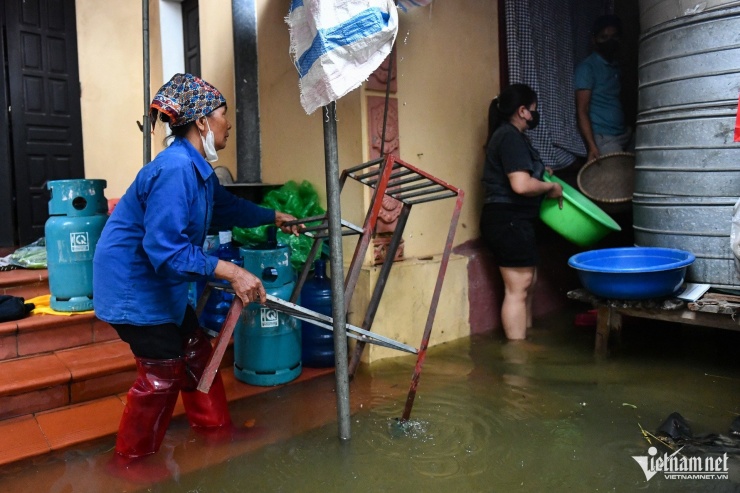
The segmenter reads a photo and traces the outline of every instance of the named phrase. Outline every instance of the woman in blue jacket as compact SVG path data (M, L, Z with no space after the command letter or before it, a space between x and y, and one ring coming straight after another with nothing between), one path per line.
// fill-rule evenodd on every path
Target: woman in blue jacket
M109 323L129 345L136 359L137 377L128 394L116 441L116 454L129 459L156 453L162 441L180 391L189 421L193 427L217 428L231 425L223 383L218 374L207 394L195 390L212 350L211 343L200 327L193 307L188 304L188 286L190 282L211 277L227 280L244 303L265 301L265 289L258 278L237 265L206 254L202 247L209 228L227 230L235 226L250 227L274 223L284 231L297 234L297 226L286 226L293 216L255 205L230 193L221 186L209 162L217 160L217 151L225 148L231 126L226 115L226 100L214 86L191 74L177 74L158 91L150 105L153 125L157 119L170 124L172 143L141 170L112 213L96 246L93 272L94 306L97 317Z

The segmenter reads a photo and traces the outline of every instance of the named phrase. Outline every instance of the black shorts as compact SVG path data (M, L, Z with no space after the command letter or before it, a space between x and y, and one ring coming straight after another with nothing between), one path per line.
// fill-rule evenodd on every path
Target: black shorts
M183 323L179 325L172 323L142 326L127 324L111 324L122 340L128 343L134 355L139 358L160 359L173 359L183 357L185 345L191 336L199 326L198 320L194 309L188 304L184 318Z
M537 218L527 217L522 217L516 214L509 214L499 208L485 206L481 215L480 226L482 239L493 255L498 267L536 267L539 261L535 230Z

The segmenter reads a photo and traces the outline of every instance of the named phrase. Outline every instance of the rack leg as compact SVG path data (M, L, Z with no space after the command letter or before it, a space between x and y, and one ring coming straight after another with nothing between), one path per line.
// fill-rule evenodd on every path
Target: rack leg
M596 357L605 358L608 354L609 337L612 331L621 332L622 320L622 316L614 308L606 306L599 306L597 309L597 322L594 353Z

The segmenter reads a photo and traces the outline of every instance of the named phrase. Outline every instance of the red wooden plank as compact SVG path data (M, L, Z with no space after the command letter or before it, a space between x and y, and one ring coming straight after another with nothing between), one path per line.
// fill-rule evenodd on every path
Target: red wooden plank
M236 324L241 314L243 307L243 303L239 297L235 296L222 326L214 349L197 387L197 390L204 393L208 393L210 389L234 330Z

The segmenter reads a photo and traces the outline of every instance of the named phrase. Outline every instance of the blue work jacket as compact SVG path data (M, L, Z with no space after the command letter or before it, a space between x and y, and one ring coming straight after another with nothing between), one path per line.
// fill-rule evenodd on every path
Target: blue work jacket
M97 317L109 323L144 325L171 323L182 324L188 300L188 283L214 274L218 259L205 253L202 246L211 225L223 231L235 226L250 227L274 223L276 212L233 195L220 185L212 167L186 139L178 138L140 171L135 180L120 200L106 224L96 247L93 264L93 304Z

